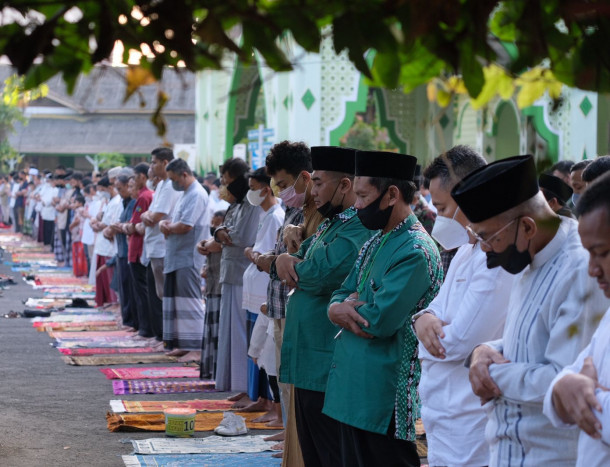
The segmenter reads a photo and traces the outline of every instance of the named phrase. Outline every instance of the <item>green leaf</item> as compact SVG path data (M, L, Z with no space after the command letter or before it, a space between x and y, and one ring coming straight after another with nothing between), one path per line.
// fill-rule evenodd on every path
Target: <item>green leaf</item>
M398 84L401 69L400 62L397 52L378 52L375 56L371 70L374 81L380 85L389 88L395 88Z
M459 64L461 73L466 87L470 96L475 97L479 95L485 82L485 79L481 64L477 59L477 57L472 48L466 42L460 46L460 60Z
M25 77L24 84L24 89L32 89L47 81L58 73L57 68L47 62L43 62L42 64L33 66L28 72Z
M349 57L356 68L369 79L373 79L371 72L365 58L365 54L368 49L366 36L363 35L361 31L356 28L351 20L349 13L336 17L333 19L333 40L336 53L339 53L347 48Z

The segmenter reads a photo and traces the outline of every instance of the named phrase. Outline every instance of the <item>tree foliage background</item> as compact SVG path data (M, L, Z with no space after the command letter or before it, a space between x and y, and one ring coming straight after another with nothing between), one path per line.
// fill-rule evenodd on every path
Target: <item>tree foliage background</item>
M25 90L23 84L24 79L17 76L11 76L4 81L0 86L0 170L5 170L12 167L10 161L17 163L21 161L21 156L17 149L13 148L8 139L9 135L15 131L15 123L27 124L27 118L24 116L23 111L29 101L45 96L48 91L47 85L42 84L30 90Z
M610 91L610 5L608 1L578 0L293 0L56 0L0 1L4 16L0 28L0 53L6 55L19 73L26 76L25 86L34 87L61 72L69 90L73 89L77 77L108 58L117 40L125 46L125 64L130 49L145 51L139 69L127 75L126 98L140 86L161 78L164 67L180 65L191 71L222 68L226 54L235 54L242 62L253 63L256 50L273 70L292 70L294 57L280 44L288 33L307 52L318 52L323 30L330 30L336 52L347 51L352 62L370 80L370 84L409 91L422 84L428 84L428 96L443 106L457 93L469 94L475 106L483 106L496 95L506 98L517 92L519 106L529 105L547 91L556 98L563 84L601 92ZM372 65L367 64L363 56L370 50L376 51ZM162 120L157 116L156 125L163 131ZM159 110L167 97L160 94Z

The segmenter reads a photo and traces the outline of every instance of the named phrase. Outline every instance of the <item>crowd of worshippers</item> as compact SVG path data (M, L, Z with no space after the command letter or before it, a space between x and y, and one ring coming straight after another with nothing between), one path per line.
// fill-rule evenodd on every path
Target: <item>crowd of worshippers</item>
M233 392L236 409L267 412L257 420L286 430L275 438L283 440L286 465L327 466L420 465L414 424L421 416L427 437L430 466L610 465L610 359L603 360L610 351L610 275L610 156L574 163L562 161L538 177L533 156L513 156L490 163L468 146L457 146L443 153L422 170L413 156L398 153L309 146L288 140L272 146L264 167L253 171L240 158L232 158L201 180L167 148L154 149L149 163L113 170L89 180L60 168L41 177L34 168L13 176L24 212L8 207L14 225L53 248L57 261L95 279L98 306L119 301L124 325L171 355L200 363L201 377L215 379L217 390Z

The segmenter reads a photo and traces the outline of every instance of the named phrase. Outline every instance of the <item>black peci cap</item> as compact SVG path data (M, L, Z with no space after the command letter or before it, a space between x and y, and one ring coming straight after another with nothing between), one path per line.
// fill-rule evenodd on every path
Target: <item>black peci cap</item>
M472 172L457 184L451 192L453 198L469 220L474 223L481 222L511 209L526 201L538 193L539 189L534 158L530 155L524 155L507 158L479 168Z
M313 170L333 171L353 175L355 172L355 150L350 148L327 146L315 146L311 148L311 157Z
M417 158L413 156L404 154L382 151L356 151L356 165L355 176L362 176L393 179L402 180L413 181L415 175L417 163Z

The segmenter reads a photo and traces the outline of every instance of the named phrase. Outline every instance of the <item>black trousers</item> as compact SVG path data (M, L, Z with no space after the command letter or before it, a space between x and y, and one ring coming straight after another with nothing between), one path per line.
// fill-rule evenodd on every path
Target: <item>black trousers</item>
M419 467L420 461L415 443L394 438L395 428L395 421L393 416L388 433L384 435L367 431L339 422L340 432L340 442L341 466L346 467Z
M324 403L325 393L294 387L295 401L295 410L297 433L304 461L305 467L334 467L341 465L340 452L340 433L339 422L323 414L322 410Z
M146 268L146 273L148 294L148 301L150 321L150 328L152 333L157 340L163 341L163 320L162 301L158 296L156 292L156 287L155 278L152 267L152 263L150 263Z
M148 300L148 289L147 282L146 267L139 262L135 263L130 262L129 267L131 272L135 295L135 302L139 323L138 334L143 337L154 337L151 328Z
M117 267L115 271L118 273L119 283L118 291L119 295L123 325L131 327L135 329L139 329L139 323L135 301L135 292L131 272L126 257L117 257Z
M46 220L42 220L43 224L43 244L46 245L53 245L53 241L55 226L55 222L53 221Z

